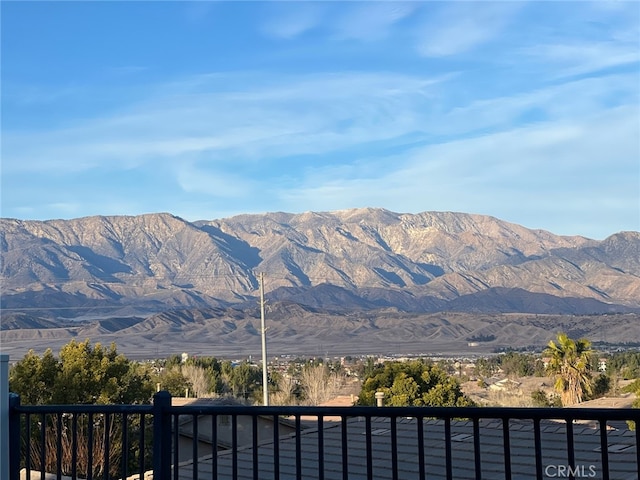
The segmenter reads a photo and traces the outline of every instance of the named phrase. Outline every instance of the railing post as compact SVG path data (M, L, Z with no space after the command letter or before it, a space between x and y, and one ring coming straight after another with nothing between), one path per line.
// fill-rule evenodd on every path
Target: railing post
M9 480L9 459L8 455L9 449L9 398L8 375L8 371L9 355L4 354L0 354L0 480Z
M153 476L154 480L171 480L171 447L172 443L171 426L171 416L169 409L171 406L171 396L169 392L165 391L160 391L154 395L153 420Z
M8 394L8 446L6 454L8 457L7 467L9 471L7 476L11 480L19 480L20 473L21 447L21 425L20 414L16 410L20 405L20 396L16 394ZM5 453L3 452L3 460Z

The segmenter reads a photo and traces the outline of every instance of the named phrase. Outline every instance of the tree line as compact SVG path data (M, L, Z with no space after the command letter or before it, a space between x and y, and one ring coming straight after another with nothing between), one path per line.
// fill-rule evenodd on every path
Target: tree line
M178 355L152 362L134 362L118 352L115 343L105 348L99 343L92 345L89 340L78 342L73 340L61 348L57 357L49 348L41 357L31 350L10 369L10 390L21 395L23 404L149 403L156 389L168 390L173 396L233 396L247 403L260 402L262 397L262 368L246 361L235 363L210 357L183 358ZM607 355L596 353L587 339L573 339L561 332L540 355L511 352L475 361L475 373L481 377L489 377L499 371L504 375L517 377L550 375L554 377L559 404L570 405L606 394L618 379L636 379L640 377L640 352L623 352ZM359 371L362 382L358 404L373 405L375 392L384 392L387 405L467 405L471 402L461 391L458 379L450 375L447 366L424 360L378 364L368 357L360 366ZM286 371L269 371L269 391L272 404L319 404L337 394L346 381L346 375L340 363L317 359L293 361ZM544 392L534 392L536 405L555 405L555 400L544 397ZM606 371L600 372L599 358L606 358Z

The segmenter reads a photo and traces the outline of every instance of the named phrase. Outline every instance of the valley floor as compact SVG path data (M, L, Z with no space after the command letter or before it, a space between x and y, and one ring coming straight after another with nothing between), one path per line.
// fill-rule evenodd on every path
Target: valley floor
M584 337L592 341L596 350L611 351L639 345L629 344L630 339L640 340L640 314L576 316L517 314L476 315L459 313L419 314L361 312L353 315L320 314L299 318L267 318L267 346L269 358L285 355L322 356L371 355L416 355L472 358L510 349L541 351L561 330L574 338ZM185 352L191 355L238 359L261 355L260 320L256 318L227 319L213 318L190 323L161 322L157 316L111 332L88 322L76 327L4 330L0 332L0 350L17 360L31 349L40 354L50 347L56 354L61 347L73 339L108 345L114 342L120 352L133 359L155 359Z

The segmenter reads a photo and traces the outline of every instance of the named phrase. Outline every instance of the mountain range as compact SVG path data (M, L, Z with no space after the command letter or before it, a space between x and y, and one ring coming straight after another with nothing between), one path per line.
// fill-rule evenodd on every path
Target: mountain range
M0 218L2 330L41 330L57 327L77 328L77 322L108 322L108 332L131 328L138 322L174 311L191 319L199 310L232 322L256 317L262 276L268 308L288 312L295 308L341 316L397 312L397 316L438 314L449 311L467 315L507 314L562 315L640 314L640 232L616 232L603 241L530 229L489 216L450 212L396 213L382 209L368 208L329 212L273 213L237 216L225 219L190 222L167 213L132 216L98 216L66 220L35 221Z

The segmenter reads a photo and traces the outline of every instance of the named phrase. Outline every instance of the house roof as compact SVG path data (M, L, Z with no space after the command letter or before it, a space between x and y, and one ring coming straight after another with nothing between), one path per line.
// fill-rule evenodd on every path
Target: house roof
M205 407L216 406L234 406L243 405L242 402L232 397L225 397L182 398L172 396L172 406L201 406ZM193 437L193 415L180 415L178 423L180 436L191 438ZM283 434L295 429L295 422L289 419L277 416L280 427L285 427ZM198 441L211 444L213 440L211 434L210 429L198 429ZM206 426L210 425L212 412L196 414L199 424L204 421ZM264 415L258 415L259 421L264 423L269 424L274 422L274 416ZM230 448L232 444L219 436L217 439L217 447ZM306 429L306 424L301 426Z
M352 407L358 401L358 396L350 395L340 395L318 405L319 407ZM300 417L302 428L317 428L318 421L317 416L302 416ZM323 418L324 422L337 422L341 421L341 416L333 415L335 416L324 416ZM294 421L294 417L290 417L290 421Z
M244 405L244 403L234 397L228 396L222 396L218 397L202 397L198 398L178 397L171 397L171 406L183 406L187 405L194 406L202 406L223 405L227 406Z
M630 432L624 422L611 422L613 428L607 432L609 443L608 456L610 477L619 480L638 480L636 457L635 432ZM511 471L513 480L529 480L536 477L533 422L525 420L510 420ZM482 477L487 479L504 478L504 463L503 428L501 420L486 419L480 421L480 444ZM451 421L451 454L454 479L475 479L473 421ZM600 448L600 432L597 424L587 423L574 424L575 465L582 468L585 475L595 471L593 478L602 478L602 464ZM396 423L397 435L397 460L398 478L405 480L418 479L418 431L416 418L398 418ZM445 446L445 421L426 418L423 422L424 459L427 478L437 480L446 479ZM543 470L550 467L548 474L558 474L557 468L568 466L566 427L564 422L542 420L541 425L542 455ZM392 479L391 427L390 418L373 418L371 422L371 434L373 477L377 479ZM367 479L365 420L360 417L349 419L347 423L347 453L349 479ZM326 480L342 479L342 422L333 422L322 430L324 441L324 476ZM318 480L318 429L308 429L300 433L302 477L306 480ZM278 445L280 478L296 478L296 437L282 437ZM231 479L233 459L231 451L217 454L218 476L212 478L212 456L200 458L198 464L199 478ZM274 444L269 442L258 446L258 478L274 479ZM253 479L253 447L247 447L237 451L238 479ZM179 469L181 479L193 479L192 462L185 462Z
M575 408L631 408L636 399L636 395L631 393L615 397L604 397L579 403L571 406Z

